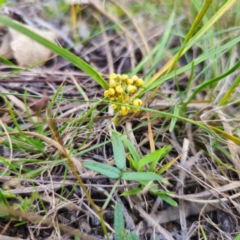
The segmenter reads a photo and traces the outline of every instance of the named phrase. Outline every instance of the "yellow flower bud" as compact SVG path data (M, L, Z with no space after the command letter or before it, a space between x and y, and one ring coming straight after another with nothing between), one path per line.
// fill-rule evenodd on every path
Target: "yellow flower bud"
M113 80L117 78L117 75L114 73L110 74L110 78L109 76L110 80Z
M139 78L141 79L139 79L136 81L136 85L139 87L142 87L144 83L143 79Z
M123 102L125 103L129 103L130 97L127 95L126 94L123 98Z
M111 88L112 87L116 87L117 84L115 80L110 80L109 84Z
M133 80L128 78L126 81L128 85L129 83L129 85L133 83Z
M132 109L132 112L135 114L141 111L138 109Z
M121 80L127 80L128 79L128 75L124 74L123 74L121 78L123 79Z
M113 88L109 88L108 91L109 95L114 95L115 94L115 90Z
M138 79L138 78L135 74L132 78L133 83L137 81Z
M129 112L130 108L125 106L121 106L120 114L124 116L126 116Z
M111 96L108 98L112 101L116 100L114 99L116 98Z
M133 105L136 106L142 106L142 101L140 99L136 99L133 101Z
M116 79L117 77L117 81L121 81L121 75L119 74L118 73Z
M137 91L135 90L137 90L135 86L131 85L129 85L127 86L127 90L129 93L133 93Z
M126 116L128 113L128 111L125 111L121 110L120 113L122 116Z
M105 92L104 90L104 96L107 97L109 96L109 93L107 89Z
M122 87L118 85L118 87L117 85L115 89L117 93L123 93L123 88Z
M117 104L113 104L111 105L113 109L117 109L118 107L118 105Z
M124 111L129 111L130 109L130 107L125 106L121 106L121 110Z

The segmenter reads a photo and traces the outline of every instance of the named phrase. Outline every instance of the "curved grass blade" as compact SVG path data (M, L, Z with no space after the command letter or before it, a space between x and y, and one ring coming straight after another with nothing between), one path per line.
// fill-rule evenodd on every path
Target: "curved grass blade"
M196 88L196 89L189 98L184 104L185 105L186 105L196 96L198 92L205 88L207 86L220 80L229 75L235 71L240 67L240 61L238 61L233 67L223 74L217 77L204 82Z
M207 30L211 28L216 21L226 12L232 7L232 5L236 3L236 0L229 0L225 2L225 3L215 14L197 33L198 34L194 35L185 47L184 49L180 49L181 55L179 56L182 56L189 48L193 46L196 42ZM179 53L177 53L173 58L168 61L160 71L156 73L148 83L149 85L157 79L172 66L177 57L178 57Z
M94 79L100 85L105 89L108 89L108 85L107 83L100 75L97 71L84 61L72 53L67 50L48 40L37 34L25 27L21 24L7 17L0 15L0 22L6 26L14 29L19 32L20 32L25 35L54 52L67 60L86 73Z
M158 196L164 201L173 206L178 206L178 203L176 201L169 197L165 194L161 192L154 192L154 194Z
M225 104L229 99L230 96L239 85L240 83L240 75L236 77L236 78L229 88L225 94L222 98L219 104L221 106Z

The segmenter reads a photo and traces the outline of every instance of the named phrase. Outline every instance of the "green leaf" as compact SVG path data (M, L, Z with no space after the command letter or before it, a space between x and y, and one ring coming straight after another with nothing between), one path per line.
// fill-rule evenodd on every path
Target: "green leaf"
M239 234L233 239L236 240L240 240L240 234Z
M106 164L90 161L85 161L84 163L83 161L83 166L90 169L102 174L103 175L107 176L107 177L115 179L119 178L121 173L120 170L115 167L110 166Z
M114 224L115 236L116 240L123 240L124 238L124 229L125 231L124 222L124 218L121 205L118 203L117 203L114 210Z
M140 240L140 239L136 234L136 233L131 232L127 235L127 239L130 240Z
M0 188L0 203L6 205L4 206L9 207L9 205L5 197L3 190Z
M142 191L142 188L136 188L125 192L120 195L123 196L135 195Z
M25 35L42 45L49 49L53 52L59 55L67 60L86 73L94 79L99 84L105 89L109 89L107 88L109 87L107 83L100 75L97 71L84 61L72 53L65 49L50 41L30 30L23 25L9 18L2 15L0 15L0 22L6 26L14 29L19 32L20 32Z
M169 153L171 150L171 146L167 145L169 146L165 146L159 150L159 158L156 158L152 163L149 169L150 172L154 172L156 168L157 163L161 160L165 158Z
M4 58L0 56L0 61L9 66L16 67L17 67L17 66L7 59ZM0 2L0 4L1 4L1 3Z
M168 154L169 151L167 151L169 147L168 148L164 147L160 149L155 151L155 152L150 153L142 158L140 160L138 163L138 171L140 171L144 165L145 166L147 164L154 162L155 163L156 161L156 163ZM150 171L153 172L154 169L151 169L150 167Z
M172 132L174 128L177 121L177 118L172 118L169 128L169 132ZM179 109L177 103L174 107L174 115L179 116Z
M128 158L129 158L130 168L133 170L137 171L137 162L133 159L131 155L129 155Z
M112 139L113 152L116 166L120 169L124 169L126 166L126 159L124 146L121 139L121 135L118 133L114 131L112 131L112 135L111 139Z
M128 140L126 136L122 135L121 138L123 142L130 152L134 160L137 162L140 160L140 157L136 149L132 143Z
M155 180L160 180L160 176L154 173L135 172L124 172L122 175L122 179L125 180L131 180L140 181L144 180L148 181Z
M173 206L178 206L177 202L173 200L173 199L169 197L165 194L164 194L161 192L154 192L154 194L158 196L164 201Z
M161 174L168 170L180 157L182 155L177 156L177 157L173 159L162 167L162 168L156 173L160 175Z

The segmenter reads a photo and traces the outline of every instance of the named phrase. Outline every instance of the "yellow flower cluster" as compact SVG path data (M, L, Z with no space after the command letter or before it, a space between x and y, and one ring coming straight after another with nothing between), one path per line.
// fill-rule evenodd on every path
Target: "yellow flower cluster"
M142 102L141 100L137 98L135 99L131 99L131 97L138 89L138 88L142 87L144 82L143 79L136 77L138 76L132 76L134 77L130 78L126 74L120 75L114 73L110 75L109 84L110 88L104 92L104 96L109 98L111 101L115 101L120 103L127 104L135 106L142 106ZM131 109L130 107L124 106L119 106L116 104L112 104L113 109L115 109L119 111L121 115L125 116L132 111L134 113L136 113L140 110L136 109Z

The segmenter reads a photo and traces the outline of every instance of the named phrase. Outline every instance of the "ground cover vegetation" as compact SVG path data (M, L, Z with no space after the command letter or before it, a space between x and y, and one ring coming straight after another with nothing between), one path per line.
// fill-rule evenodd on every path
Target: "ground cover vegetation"
M238 13L240 2L232 0L178 1L96 1L52 1L7 1L0 1L0 162L0 239L84 239L88 240L101 239L178 239L240 239L239 214L240 164L240 107L239 46L240 18Z

